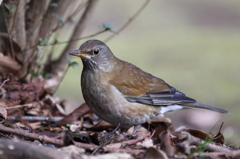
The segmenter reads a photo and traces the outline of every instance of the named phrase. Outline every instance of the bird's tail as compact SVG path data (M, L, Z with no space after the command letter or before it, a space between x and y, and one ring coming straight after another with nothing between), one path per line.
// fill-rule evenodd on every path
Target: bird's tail
M196 108L209 110L221 113L229 114L229 112L223 109L209 105L197 102L193 103L185 103L184 106L186 108Z

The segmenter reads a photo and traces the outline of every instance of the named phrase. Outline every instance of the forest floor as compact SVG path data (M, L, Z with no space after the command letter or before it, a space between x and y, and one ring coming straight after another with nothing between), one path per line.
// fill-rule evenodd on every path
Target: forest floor
M87 159L108 158L129 159L133 158L138 159L161 158L165 159L170 158L222 158L224 159L240 157L240 151L239 147L225 145L224 137L221 132L221 125L218 132L211 134L195 129L185 127L175 128L171 125L171 119L161 116L157 117L143 124L137 132L133 132L133 128L125 129L119 129L113 131L116 127L96 117L85 103L67 115L65 111L66 101L57 99L48 94L44 90L43 83L33 83L23 84L19 82L5 81L1 84L0 91L1 97L9 97L4 100L0 100L0 114L1 118L0 131L0 159L15 158L34 158L57 159L61 156L62 159L73 159L82 158Z

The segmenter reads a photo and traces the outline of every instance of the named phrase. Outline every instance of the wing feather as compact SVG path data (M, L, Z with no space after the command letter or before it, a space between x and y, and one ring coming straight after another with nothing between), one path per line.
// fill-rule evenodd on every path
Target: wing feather
M118 89L129 102L144 104L144 105L163 106L167 108L175 105L179 105L185 108L197 108L206 109L223 113L228 113L227 111L216 107L200 103L193 99L186 96L184 93L180 92L173 87L169 85L163 80L143 71L137 67L131 64L124 61L118 60L115 66L114 73L108 76L114 75L108 83L112 85ZM118 64L122 62L124 64Z
M143 71L137 67L131 64L124 61L118 61L123 63L125 64L119 64L117 65L122 67L116 67L114 74L115 75L109 83L117 88L125 97L129 102L135 102L143 104L154 105L158 106L163 105L161 106L166 106L174 104L179 104L183 103L196 102L195 100L188 97L184 94L178 91L173 87L169 85L163 80L159 78L155 77L150 74Z

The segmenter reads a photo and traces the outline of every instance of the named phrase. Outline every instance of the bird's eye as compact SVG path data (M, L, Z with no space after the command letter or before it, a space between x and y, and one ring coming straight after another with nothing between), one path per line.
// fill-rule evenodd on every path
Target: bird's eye
M100 50L98 48L93 50L93 54L95 55L99 54Z

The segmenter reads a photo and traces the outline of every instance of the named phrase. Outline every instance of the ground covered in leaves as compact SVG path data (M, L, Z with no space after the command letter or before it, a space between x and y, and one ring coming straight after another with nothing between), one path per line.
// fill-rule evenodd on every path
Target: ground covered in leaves
M171 120L160 116L149 121L143 124L139 131L133 133L133 127L127 130L121 129L114 131L115 127L110 124L99 119L93 114L86 104L83 104L71 113L66 115L65 111L66 101L55 99L43 89L44 83L32 83L24 84L6 80L0 84L0 115L1 119L0 130L0 159L20 158L49 159L100 159L116 159L147 159L190 158L240 158L240 151L238 147L232 147L224 144L224 137L221 133L221 125L218 132L211 134L202 131L184 127L177 128L171 127Z

